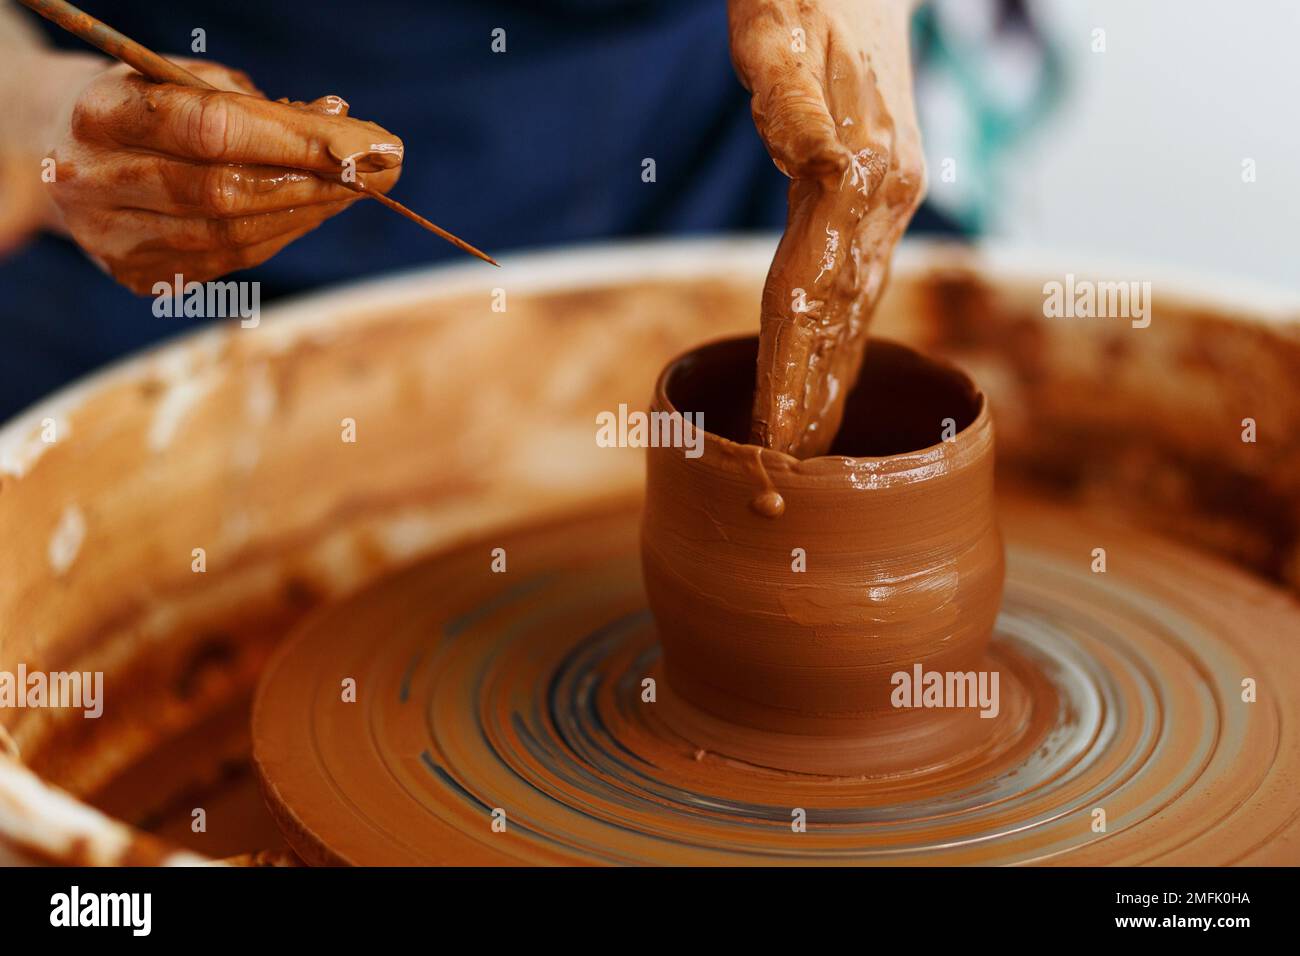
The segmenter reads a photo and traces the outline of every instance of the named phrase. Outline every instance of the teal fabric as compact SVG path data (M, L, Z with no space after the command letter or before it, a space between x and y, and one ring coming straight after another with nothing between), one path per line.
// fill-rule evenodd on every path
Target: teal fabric
M1035 36L1039 59L1037 75L1026 77L1026 101L1013 103L1001 99L985 78L987 64L999 55L998 43L974 45L944 32L940 19L933 9L924 5L913 18L912 31L918 70L946 74L961 94L964 109L971 120L972 135L961 145L962 153L954 157L960 168L969 171L969 181L975 185L958 207L945 206L943 210L958 221L967 232L982 232L1000 198L1000 183L1005 172L1002 162L1008 150L1040 123L1059 103L1066 85L1066 63L1061 49L1049 38Z

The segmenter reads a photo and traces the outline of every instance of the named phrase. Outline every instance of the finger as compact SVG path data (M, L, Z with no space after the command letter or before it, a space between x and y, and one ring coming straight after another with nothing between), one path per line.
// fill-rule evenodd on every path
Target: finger
M357 195L332 178L326 178L301 170L267 166L197 163L153 153L102 150L89 162L71 163L59 186L75 202L134 208L173 215L228 219L346 200ZM367 186L387 192L398 179L398 169L368 175Z
M213 61L180 57L172 57L174 61L202 79L221 90L243 93L265 98L265 94L258 89L248 74L241 70L235 70Z
M128 257L118 257L108 254L98 257L99 263L121 284L140 295L152 294L157 283L173 284L178 273L187 281L205 282L258 265L274 256L286 246L319 226L321 221L302 223L295 229L252 245L188 252L165 249L134 253Z
M117 144L199 161L267 165L336 172L344 160L353 159L359 172L372 172L401 165L402 141L378 125L291 104L274 102L246 94L192 89L168 84L152 84L135 75L122 82L97 82L86 92L74 116L74 129L82 138L105 138Z
M350 108L348 103L340 97L332 94L320 97L310 102L290 101L286 99L282 99L277 102L283 103L304 109L331 115L347 117Z
M825 51L817 33L807 34L768 5L733 4L731 27L733 61L743 84L752 92L751 109L756 127L778 167L792 179L843 173L849 162L849 152L840 140L839 129L828 107L825 80Z
M805 77L796 75L794 79L764 87L752 97L751 109L756 127L778 167L790 178L808 178L843 174L850 161L850 153L838 138L836 126L828 110L819 87Z
M311 229L345 209L360 198L354 195L350 200L236 218L218 219L178 217L140 209L120 209L113 215L114 231L127 236L148 237L146 242L135 247L136 252L202 252L255 246L274 238L306 228Z

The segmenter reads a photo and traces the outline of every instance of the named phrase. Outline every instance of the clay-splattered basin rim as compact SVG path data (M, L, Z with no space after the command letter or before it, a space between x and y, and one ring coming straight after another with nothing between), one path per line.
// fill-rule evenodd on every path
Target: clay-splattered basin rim
M1072 273L1079 278L1123 275L1147 278L1181 308L1193 307L1231 312L1238 321L1277 324L1300 323L1300 292L1254 280L1106 262L1102 257L1086 252L1075 257L1062 249L1045 254L1040 247L987 244L974 247L948 242L906 240L898 248L890 274L896 282L944 269L977 271L992 284L1037 284ZM764 275L778 239L771 235L736 238L711 238L586 244L498 257L513 289L530 294L573 288L597 288L637 281L705 279ZM286 299L265 310L263 321L273 320L274 336L283 347L327 328L345 316L354 322L358 311L380 316L383 310L485 288L492 281L476 263L458 263L399 272ZM223 338L229 331L215 327L183 334L109 364L42 399L0 426L0 474L21 475L28 460L27 435L33 425L50 416L56 420L109 384L142 376L149 364L173 350Z
M993 424L986 397L965 371L952 362L926 357L927 373L946 373L968 393L964 400L969 401L974 414L955 434L952 441L941 441L899 453L884 455L846 455L832 454L800 459L778 450L764 448L760 452L764 468L770 475L782 475L787 486L802 484L804 480L821 487L825 477L841 480L847 487L882 487L929 480L963 466L985 454L993 441ZM670 396L675 380L693 363L703 360L708 353L751 346L756 353L757 335L718 338L681 353L665 366L655 384L655 404L672 415L680 415ZM706 416L705 442L734 453L741 447L740 443L709 430ZM891 340L873 338L869 349L884 347L901 349L915 354L915 350Z
M267 309L254 348L258 358L271 357L305 344L326 351L337 336L389 324L392 312L461 296L486 294L507 276L513 303L530 295L588 292L656 282L723 282L752 289L754 303L777 239L766 236L589 246L506 257L500 274L474 262L416 271L324 291ZM1300 295L1240 281L1099 264L1093 256L1044 255L1040 252L988 247L977 251L945 245L906 243L897 256L881 319L891 297L911 305L958 295L981 295L990 290L1040 309L1042 282L1065 275L1150 279L1160 292L1160 308L1166 313L1185 312L1189 329L1197 316L1212 316L1215 330L1265 329L1268 346L1296 338ZM10 849L28 857L91 863L153 860L188 863L198 858L184 851L172 854L145 835L72 798L3 752L0 746L0 861ZM107 395L155 381L160 368L186 370L190 356L214 354L240 334L237 329L213 327L125 359L42 400L0 428L0 487L7 491L30 475L39 487L45 483L40 459L49 449L35 436L46 417L63 426ZM23 598L71 609L95 598L65 581L39 580L40 567L25 568L11 560L7 566L22 578ZM709 335L754 328L757 308L730 319L730 327L704 326L693 313L677 324L657 345L678 351ZM0 493L0 525L34 534L49 534L18 502L24 495ZM30 623L15 617L18 595L0 591L0 619L6 620L6 639L0 642L0 668L15 662L12 636ZM42 642L70 651L65 667L79 664L81 635L67 627L39 632ZM603 339L617 339L613 326L620 317L605 311L591 329ZM925 335L937 330L915 328L907 311L882 325ZM631 487L642 473L639 461L617 472ZM440 539L420 539L421 549L447 543L455 528ZM145 655L164 646L144 641L131 652ZM649 382L670 352L658 356L643 381ZM1016 438L999 424L1003 448ZM138 525L112 529L123 535L141 533ZM501 520L505 512L488 510L482 521ZM431 329L451 323L449 316L425 323ZM992 395L991 383L977 370L976 376ZM667 327L672 317L660 313L656 321ZM578 472L577 493L588 489Z

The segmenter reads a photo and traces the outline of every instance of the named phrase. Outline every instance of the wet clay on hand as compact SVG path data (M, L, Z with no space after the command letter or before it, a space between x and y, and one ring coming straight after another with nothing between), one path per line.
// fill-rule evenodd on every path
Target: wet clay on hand
M911 3L906 0L817 4L760 0L732 0L729 9L733 58L741 80L753 94L754 121L778 167L791 178L787 225L764 286L761 309L761 336L750 441L803 459L826 453L838 429L848 388L857 378L872 313L886 282L891 256L924 192L924 165L914 115L907 33Z
M260 263L359 199L337 179L347 168L364 175L368 187L384 193L398 181L403 149L400 139L375 124L349 118L347 103L333 95L307 103L268 100L241 74L210 63L187 61L185 66L219 89L215 91L152 83L123 65L102 71L83 88L51 134L57 179L47 187L63 228L120 283L141 294L181 273L187 281L203 281Z

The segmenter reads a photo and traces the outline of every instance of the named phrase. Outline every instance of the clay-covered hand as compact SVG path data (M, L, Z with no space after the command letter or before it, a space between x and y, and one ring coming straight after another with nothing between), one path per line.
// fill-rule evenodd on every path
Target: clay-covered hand
M803 458L826 453L838 427L844 398L856 379L866 341L868 320L887 277L890 254L924 194L925 171L913 100L908 28L914 0L729 0L731 53L739 78L751 92L754 122L777 166L791 178L787 226L764 287L759 365L751 441Z
M268 101L243 74L209 62L180 60L187 69L219 89L212 91L150 82L123 65L97 72L70 100L51 131L54 180L48 184L56 222L119 282L142 295L179 273L188 281L203 281L260 263L360 198L340 181L359 172L368 188L387 192L399 177L402 141L377 125L348 118L346 102L331 95L306 104Z

